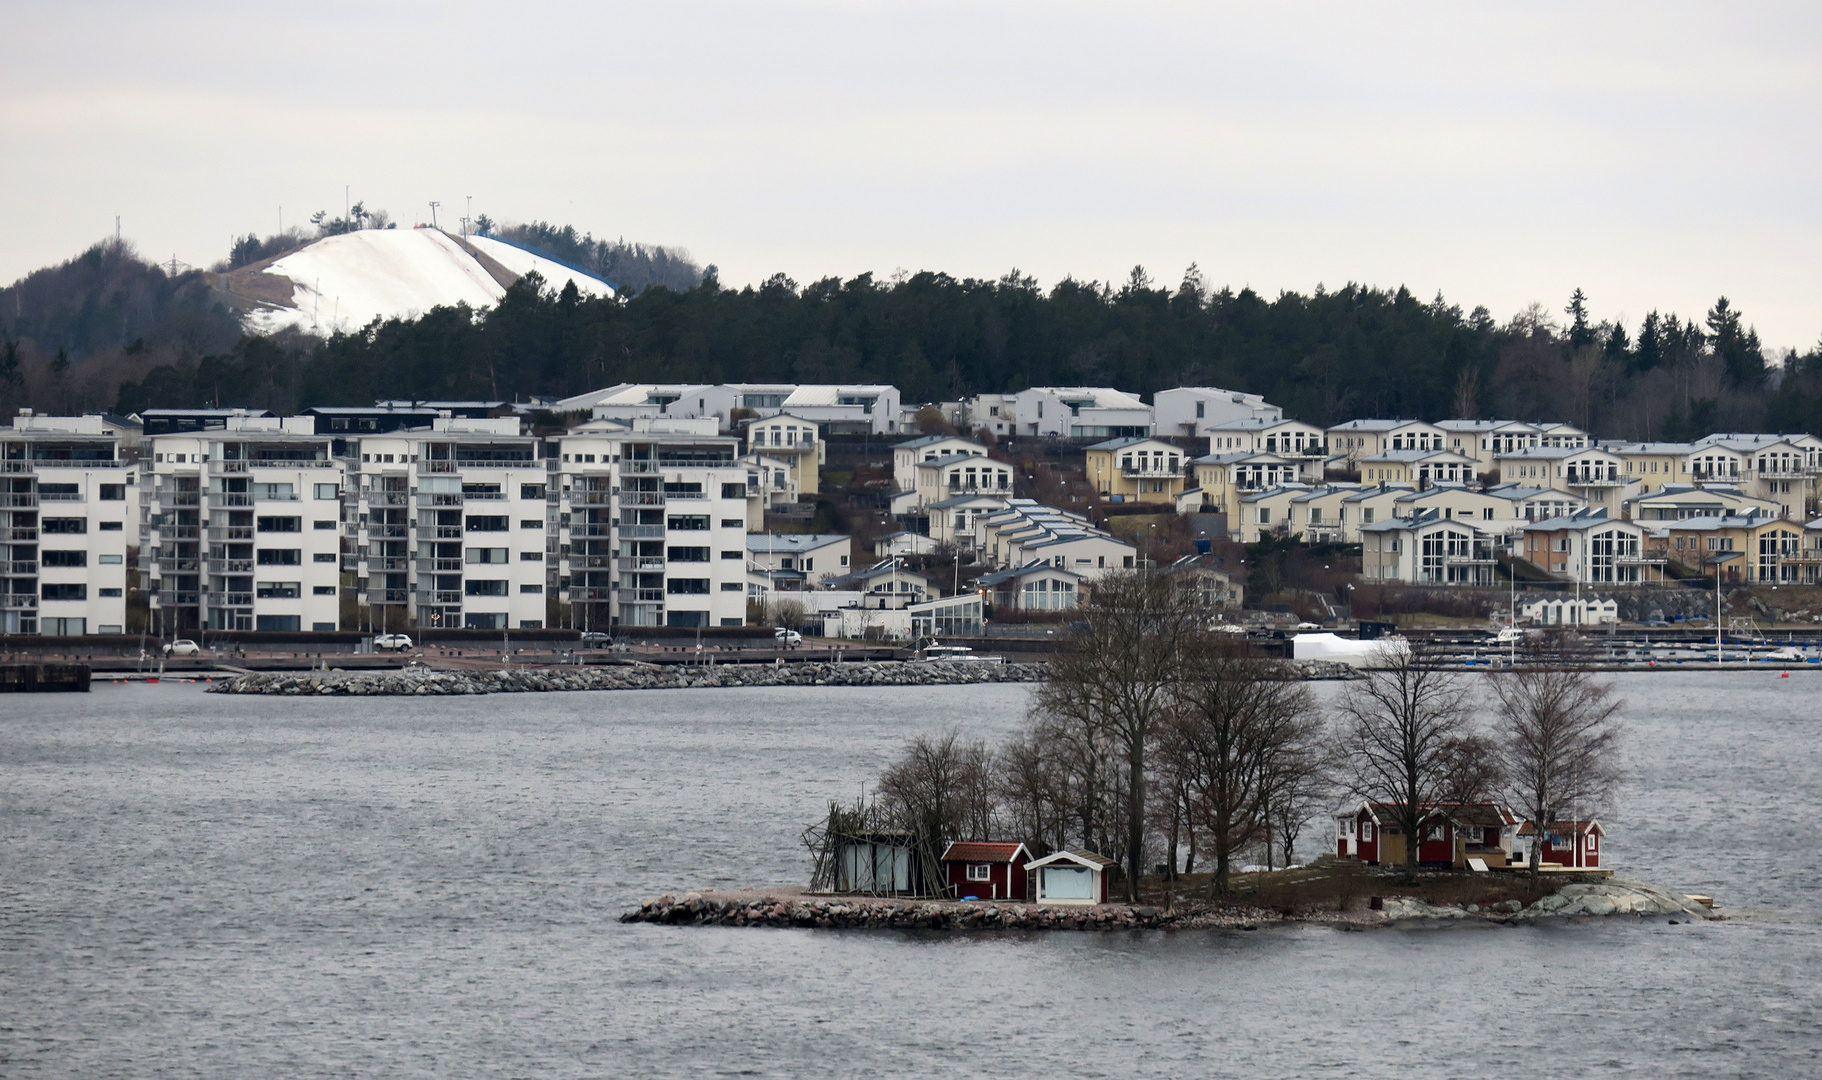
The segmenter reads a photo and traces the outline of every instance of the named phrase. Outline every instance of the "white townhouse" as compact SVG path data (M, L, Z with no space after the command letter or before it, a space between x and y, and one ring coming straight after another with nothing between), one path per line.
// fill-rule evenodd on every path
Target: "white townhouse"
M1723 483L1685 484L1665 484L1655 491L1631 496L1622 503L1623 517L1643 522L1681 521L1696 518L1760 515L1775 516L1779 514L1778 504L1746 495L1738 485Z
M702 627L746 625L748 467L739 461L739 439L670 429L656 421L630 429L590 425L557 435L557 459L554 465L557 585L571 606L573 624L580 629L653 626Z
M521 434L518 418L440 417L430 425L340 441L334 449L347 463L346 513L352 549L347 560L368 628L539 629L548 624L551 593L547 563L550 447L541 439Z
M1474 460L1452 451L1435 449L1394 449L1361 458L1357 462L1361 481L1367 483L1409 483L1421 488L1436 484L1464 484L1475 479Z
M1733 434L1708 436L1694 444L1689 458L1691 475L1698 480L1712 479L1739 482L1747 494L1776 503L1784 516L1796 518L1807 515L1817 507L1818 477L1822 475L1822 439L1808 435Z
M1272 454L1296 462L1299 466L1297 481L1319 484L1323 481L1329 456L1324 431L1312 425L1293 420L1260 418L1214 426L1206 432L1211 457L1237 453Z
M963 436L931 435L893 444L893 468L894 492L901 493L916 491L917 486L917 466L943 458L958 456L988 457L988 448Z
M1245 451L1235 451L1207 455L1191 460L1192 482L1197 493L1201 512L1226 514L1230 533L1238 534L1240 501L1247 495L1282 485L1298 483L1304 466L1297 460L1279 455Z
M1629 442L1607 439L1596 444L1601 449L1619 456L1622 462L1621 473L1637 479L1637 493L1643 494L1675 484L1689 484L1689 459L1694 449L1694 444L1658 442Z
M1179 387L1156 392L1153 396L1153 410L1155 417L1155 433L1161 437L1196 437L1212 433L1214 429L1238 423L1257 421L1277 422L1283 419L1282 409L1267 402L1258 395L1210 387ZM1221 452L1221 447L1211 446L1211 452Z
M1034 387L1004 396L1012 401L1014 433L1023 436L1051 435L1074 439L1143 438L1151 436L1154 424L1152 409L1137 396L1106 387Z
M816 586L853 572L851 537L845 534L771 534L749 534L746 539L748 561L752 569L764 572L786 572L800 574L807 585Z
M230 414L219 427L147 437L140 462L141 562L155 630L161 635L206 631L334 631L341 628L344 461L335 455L333 437L315 434L313 417L280 418Z
M1637 481L1625 472L1625 460L1618 454L1596 447L1579 448L1540 446L1500 456L1498 460L1501 482L1550 487L1570 493L1596 507L1610 507L1616 512Z
M962 403L962 419L969 431L985 429L996 438L1014 433L1016 402L1011 396L1000 394L981 394Z
M1315 490L1308 485L1297 483L1289 483L1241 497L1237 526L1230 520L1230 535L1243 543L1255 543L1274 535L1288 535L1296 530L1292 523L1292 508L1294 500Z
M1637 583L1645 580L1643 570L1653 562L1643 554L1644 529L1639 523L1609 517L1604 509L1594 508L1566 516L1534 522L1524 528L1522 556L1543 570L1568 579L1592 584Z
M1475 460L1477 472L1492 471L1498 455L1542 445L1543 433L1537 426L1513 420L1471 420L1451 419L1437 422L1435 426L1445 433L1445 448Z
M928 515L928 538L933 544L943 544L962 550L973 550L976 540L977 524L984 518L1006 509L1012 500L1004 496L981 494L964 494L929 504L923 508Z
M826 444L822 439L816 422L788 413L780 413L752 421L746 431L748 452L787 460L791 469L793 486L799 495L817 495L820 491L820 470L826 459Z
M1473 523L1463 520L1443 518L1431 510L1423 510L1413 517L1392 519L1362 526L1362 575L1367 581L1424 585L1490 586L1494 581L1495 539Z
M130 520L134 523L131 540L137 541L135 466L121 457L122 443L134 427L102 416L39 416L22 409L7 428L0 429L0 633L69 636L124 633Z
M976 551L990 564L1004 569L1040 561L1071 570L1088 578L1097 578L1109 571L1134 568L1138 554L1136 547L1093 526L1082 515L1016 498L1001 512L983 517L977 524Z
M1321 484L1291 498L1287 511L1290 530L1301 533L1307 543L1352 543L1358 541L1349 532L1350 521L1348 500L1360 490L1360 485L1351 483Z
M737 460L748 469L749 492L758 494L763 509L794 507L799 501L798 470L793 460L757 452L748 452ZM755 521L753 528L759 527L760 523Z
M1362 459L1390 451L1407 450L1444 450L1447 438L1441 428L1421 421L1401 419L1360 419L1332 426L1325 431L1329 456L1342 459L1349 471L1358 467Z
M1012 466L1006 463L970 454L954 454L918 463L914 470L914 485L910 492L908 505L901 509L900 503L908 493L900 493L900 498L894 500L894 512L903 513L957 497L982 495L1004 498L1011 497L1013 490Z
M1363 486L1341 500L1348 524L1344 533L1344 542L1355 543L1363 542L1359 528L1396 517L1398 500L1407 496L1416 490L1412 485L1381 483Z

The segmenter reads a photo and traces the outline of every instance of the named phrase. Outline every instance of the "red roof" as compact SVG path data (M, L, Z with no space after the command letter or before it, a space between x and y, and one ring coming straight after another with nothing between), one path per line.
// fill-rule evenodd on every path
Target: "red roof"
M1024 847L1023 843L973 842L951 842L941 857L941 861L959 861L979 863L1010 862Z

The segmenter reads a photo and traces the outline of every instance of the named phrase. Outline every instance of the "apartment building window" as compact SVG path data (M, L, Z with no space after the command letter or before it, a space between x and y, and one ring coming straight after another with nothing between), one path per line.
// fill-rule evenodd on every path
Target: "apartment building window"
M725 499L744 499L746 495L746 485L742 483L722 483L721 488L721 497Z
M99 596L103 598L119 598L123 596L123 589L118 587L105 587L98 590ZM109 632L104 628L103 632Z
M100 484L99 489L99 500L104 501L125 501L125 484Z
M82 567L87 566L87 552L83 550L40 550L40 561L43 567Z
M124 523L117 521L104 521L99 523L97 527L99 531L124 531Z
M259 549L256 554L256 561L258 565L288 565L292 566L301 565L301 549Z
M470 547L466 550L466 561L471 564L504 564L508 562L509 552L508 548L496 548Z
M508 582L504 580L477 580L469 579L464 581L464 592L466 596L487 597L502 597L508 595Z
M707 531L710 527L710 518L706 515L671 515L668 519L668 529L675 531Z
M503 532L509 530L509 518L503 515L467 515L465 525L467 532Z
M41 519L41 532L46 535L53 534L70 535L87 533L87 519L83 517L66 518L62 517L46 517Z
M741 551L737 550L723 550L720 554L721 560L741 560L745 554Z
M255 519L257 531L264 532L297 533L301 531L301 517L261 516Z
M692 547L672 546L667 548L667 557L669 561L678 562L710 562L710 549L706 547Z
M301 630L301 617L297 615L257 615L255 619L255 629L259 631L274 632L295 632Z
M337 586L313 586L313 595L318 596L335 596L338 592Z
M544 553L536 551L527 551L521 553L520 557L521 561L528 562L537 562L543 559Z
M521 519L519 524L521 529L543 529L543 522L536 519Z
M546 496L546 486L541 484L521 484L521 500L543 500Z
M743 591L743 585L739 582L723 582L720 587L722 592L739 592Z
M523 584L520 588L520 593L528 595L541 595L544 587L540 584Z
M338 526L339 522L332 520L317 520L313 522L313 529L320 531L334 530Z
M666 583L666 592L675 595L706 595L710 593L710 579L684 578L669 578Z
M313 562L319 564L328 563L332 564L337 562L337 555L333 552L325 553L313 553Z
M333 483L319 483L314 485L314 497L318 500L334 500L340 498L340 489L338 485Z
M48 601L79 601L87 599L87 585L83 583L46 583L41 586L41 599Z
M257 582L255 589L256 598L263 599L294 599L301 597L301 585L297 582Z
M745 528L745 520L736 518L734 519L720 519L721 526L725 528Z

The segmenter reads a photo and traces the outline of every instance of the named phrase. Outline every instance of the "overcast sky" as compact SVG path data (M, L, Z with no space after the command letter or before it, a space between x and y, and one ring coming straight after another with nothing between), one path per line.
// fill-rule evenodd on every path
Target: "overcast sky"
M231 235L302 222L315 209L341 213L344 190L406 224L473 208L500 220L568 222L601 235L683 246L732 283L929 268L961 276L1123 278L1135 263L1172 285L1193 260L1209 281L1272 292L1359 281L1488 306L1502 320L1533 300L1559 311L1573 287L1584 287L1598 316L1636 322L1650 307L1698 315L1725 292L1772 345L1807 347L1821 335L1822 8L1817 5L1494 5L1018 3L315 3L1 3L0 13L0 281L70 256L115 227L148 255L203 265L225 255Z

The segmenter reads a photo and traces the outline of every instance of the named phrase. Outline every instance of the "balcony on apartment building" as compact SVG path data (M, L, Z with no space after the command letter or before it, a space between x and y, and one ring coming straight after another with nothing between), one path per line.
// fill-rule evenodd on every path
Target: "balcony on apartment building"
M1635 478L1616 473L1597 470L1579 470L1572 468L1566 471L1565 481L1568 485L1576 487L1618 487L1630 482Z

